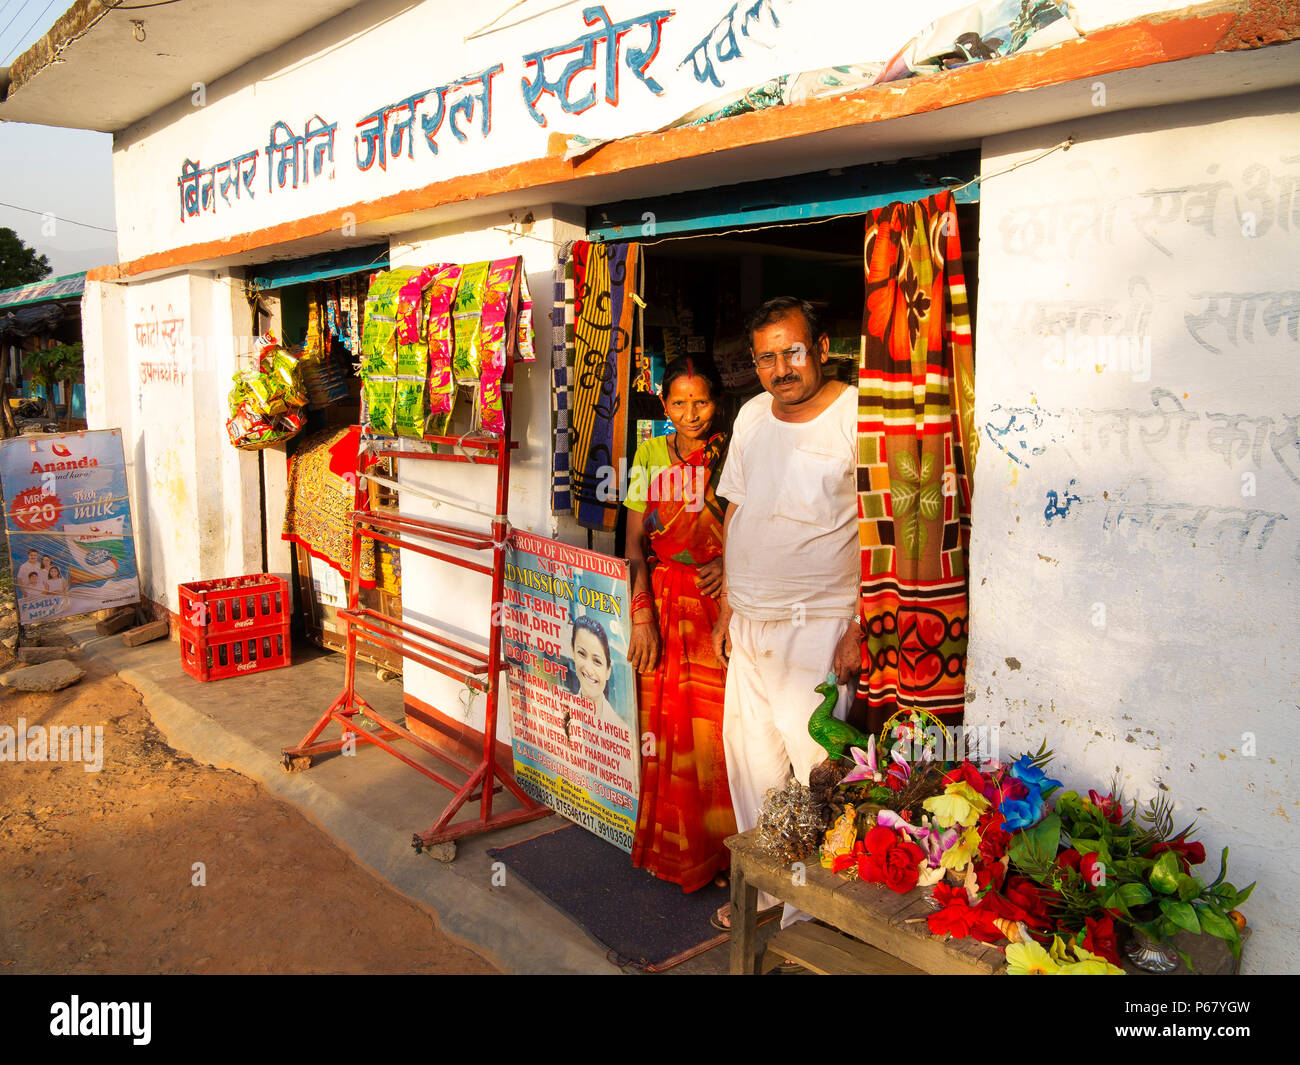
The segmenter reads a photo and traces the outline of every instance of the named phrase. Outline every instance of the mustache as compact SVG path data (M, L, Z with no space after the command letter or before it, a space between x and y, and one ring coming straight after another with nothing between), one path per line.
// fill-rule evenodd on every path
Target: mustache
M774 379L772 383L774 386L786 383L794 383L800 380L799 375L795 374L791 374L783 377Z

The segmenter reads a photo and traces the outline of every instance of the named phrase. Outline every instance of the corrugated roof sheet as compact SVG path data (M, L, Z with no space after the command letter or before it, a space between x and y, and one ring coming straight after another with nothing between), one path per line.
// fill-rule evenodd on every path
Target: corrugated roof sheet
M29 304L80 297L84 292L86 277L86 271L65 275L7 289L0 290L0 307L9 308Z

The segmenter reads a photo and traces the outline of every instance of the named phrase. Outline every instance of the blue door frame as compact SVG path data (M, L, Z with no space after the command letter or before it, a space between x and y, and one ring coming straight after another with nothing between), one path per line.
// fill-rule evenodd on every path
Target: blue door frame
M892 202L924 199L945 187L970 182L978 173L980 154L977 149L938 158L840 168L782 178L682 193L658 198L628 200L590 207L587 216L588 240L617 241L787 222L809 221L841 215L862 214ZM958 189L954 196L958 203L978 202L980 188L977 184Z

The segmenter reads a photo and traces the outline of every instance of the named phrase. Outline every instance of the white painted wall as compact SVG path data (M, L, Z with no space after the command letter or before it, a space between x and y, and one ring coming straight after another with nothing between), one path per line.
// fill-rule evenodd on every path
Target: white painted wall
M541 206L533 209L534 221L526 238L510 236L520 228L506 215L483 216L470 221L404 233L394 238L389 260L393 267L446 262L466 263L522 254L534 305L537 362L516 364L512 436L521 446L512 454L508 517L514 527L586 546L588 533L569 518L554 519L550 507L551 450L550 415L551 310L556 244L584 237L580 213ZM490 578L406 551L402 552L404 618L447 631L485 650L491 606ZM491 514L495 500L495 475L491 468L422 460L397 460L400 483ZM404 666L404 692L481 731L486 721L484 699L478 696L469 708L467 689L409 659ZM488 521L448 506L438 506L408 490L401 493L401 513L486 530ZM503 688L499 696L497 737L509 743L508 707ZM596 550L612 551L612 533L595 536ZM490 566L490 553L464 553ZM457 409L463 415L470 405L458 398Z
M1168 788L1182 824L1196 818L1216 876L1218 851L1231 845L1230 881L1261 881L1245 910L1256 931L1245 958L1247 972L1300 970L1300 922L1288 891L1300 871L1300 805L1295 784L1300 533L1300 345L1296 250L1300 227L1300 94L1286 92L1122 114L985 141L983 172L995 172L1073 134L1077 144L982 185L976 400L981 437L974 498L968 722L1001 725L1003 751L1035 749L1043 737L1057 753L1054 768L1068 786L1104 785L1117 776L1129 798ZM1106 337L1133 338L1139 358L1098 372L1057 367L1066 344ZM1221 312L1233 325L1200 316Z
M921 0L905 5L866 4L855 0L744 0L698 0L690 5L614 0L605 5L612 20L624 22L662 10L674 12L662 26L659 51L644 73L662 89L657 93L619 62L616 104L605 99L605 44L596 45L597 71L576 76L570 99L595 91L594 103L582 113L565 113L554 96L544 95L536 105L547 124L540 126L526 107L520 79L532 76L525 55L568 44L588 33L580 5L530 5L498 20L502 28L465 41L493 15L493 8L444 0L411 5L402 0L373 0L350 11L119 134L114 141L115 188L132 190L117 200L118 251L123 260L326 212L438 181L546 156L552 135L615 138L658 128L719 97L788 74L844 63L887 61L932 19L966 5L949 0ZM478 103L471 121L460 121L465 141L454 138L446 115L431 152L416 118L413 143L400 134L398 157L364 171L358 168L358 127L368 114L501 64L493 83L490 133L481 132ZM304 183L268 188L268 147L272 124L282 120L299 136L313 114L336 126L333 161ZM255 152L252 188L213 193L214 208L182 221L179 180L185 159L210 167ZM1085 30L1162 8L1165 0L1090 0L1079 7L1078 23ZM692 51L708 37L715 84L696 76ZM651 33L644 26L627 28L620 56L649 45ZM437 117L432 93L419 115ZM568 59L552 59L546 67L552 76ZM449 96L448 106L472 90Z
M256 456L231 448L225 431L226 399L239 350L247 350L247 340L234 340L240 305L239 283L209 273L193 272L136 284L89 283L83 304L88 422L91 428L122 428L143 596L177 609L177 584L255 571L260 568Z

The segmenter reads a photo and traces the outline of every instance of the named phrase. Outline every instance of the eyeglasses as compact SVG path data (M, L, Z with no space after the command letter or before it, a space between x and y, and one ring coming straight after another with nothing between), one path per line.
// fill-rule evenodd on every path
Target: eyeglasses
M767 352L755 356L753 361L757 368L765 371L774 368L779 358L785 358L788 364L795 366L802 366L807 358L807 349L803 344L799 343L781 352Z

